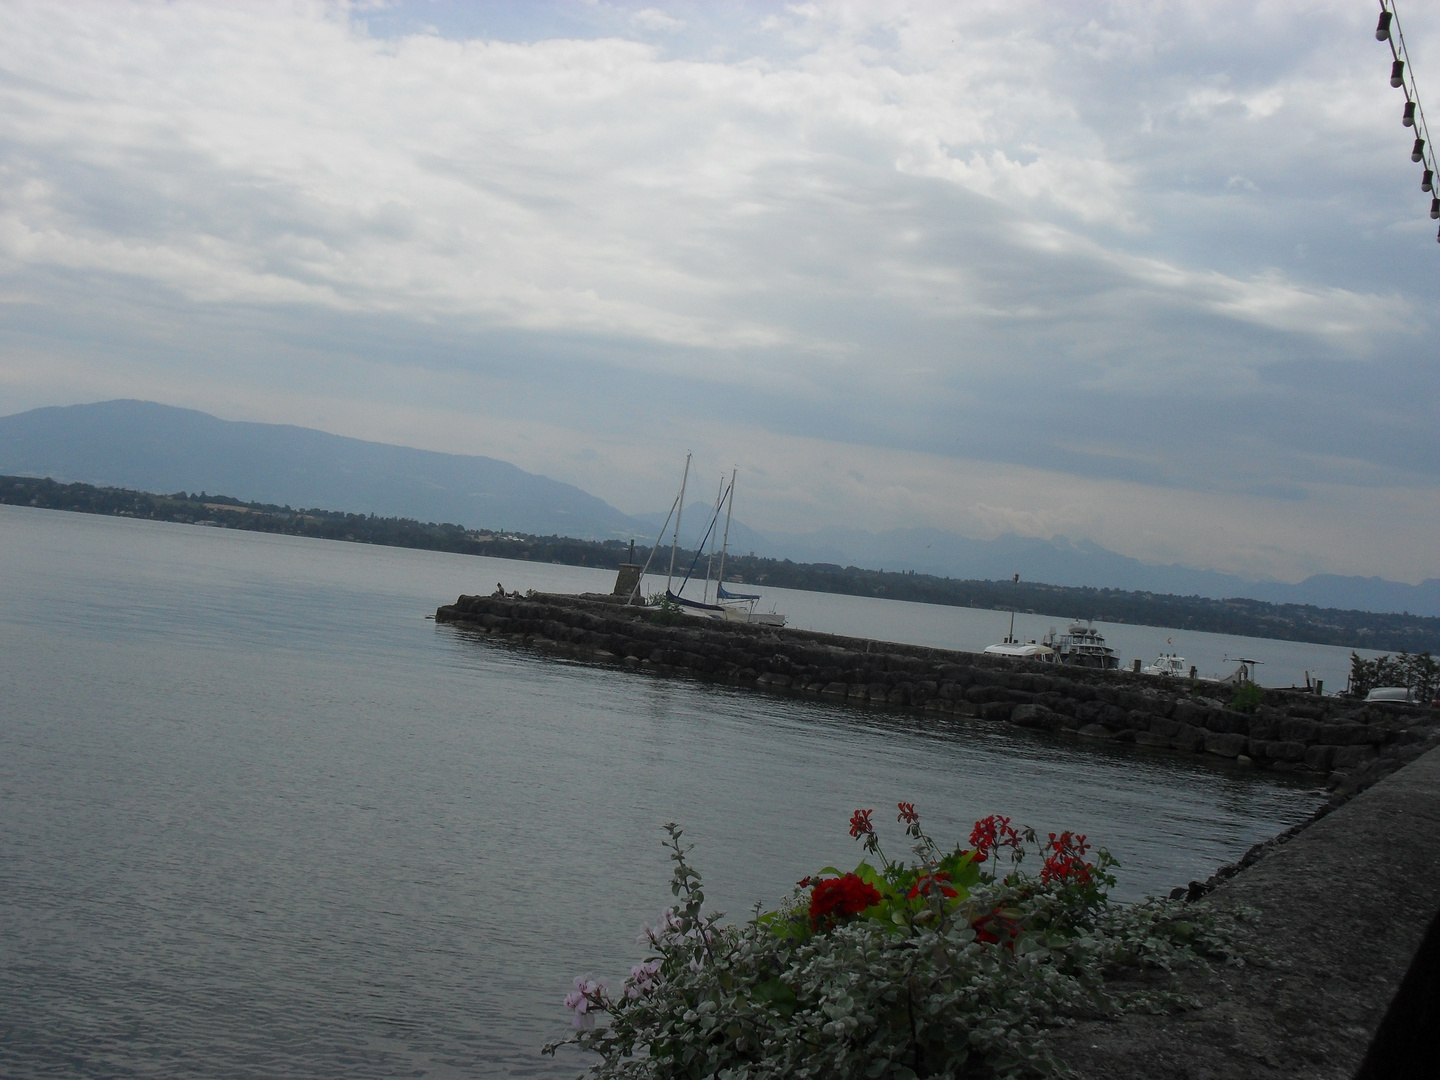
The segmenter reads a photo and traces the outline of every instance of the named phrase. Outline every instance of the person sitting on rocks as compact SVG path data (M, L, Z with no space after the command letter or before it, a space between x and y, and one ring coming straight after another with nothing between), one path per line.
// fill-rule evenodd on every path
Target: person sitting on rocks
M505 598L507 594L502 583L497 582L496 589L492 595L494 597L501 598Z

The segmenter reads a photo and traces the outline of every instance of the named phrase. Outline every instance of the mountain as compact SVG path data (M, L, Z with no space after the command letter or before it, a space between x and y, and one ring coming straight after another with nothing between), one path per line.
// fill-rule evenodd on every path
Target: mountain
M88 405L43 408L0 418L0 472L164 493L179 491L220 493L247 500L390 516L547 535L555 533L587 539L629 538L638 535L636 522L602 500L579 489L492 458L438 453L338 436L298 426L226 421L202 412L142 401L120 400Z
M33 476L158 492L207 491L249 500L587 539L654 539L665 514L626 515L593 495L496 459L438 453L343 437L296 426L224 421L201 412L139 401L112 401L92 405L44 408L0 418L0 474ZM730 550L795 561L924 573L963 579L1003 580L1018 572L1024 580L1062 586L1108 588L1223 599L1240 598L1366 611L1440 616L1440 578L1412 585L1377 578L1317 575L1298 583L1260 581L1182 566L1147 564L1085 541L1007 536L982 541L937 529L898 529L875 533L834 528L805 533L763 533L738 520L731 522ZM681 543L694 547L708 526L712 508L697 501L685 507Z

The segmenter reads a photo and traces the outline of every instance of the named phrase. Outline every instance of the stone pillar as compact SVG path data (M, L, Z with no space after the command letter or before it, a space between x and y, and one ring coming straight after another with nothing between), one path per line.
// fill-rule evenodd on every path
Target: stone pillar
M644 565L630 562L620 564L614 589L613 595L627 597L633 594L640 581Z

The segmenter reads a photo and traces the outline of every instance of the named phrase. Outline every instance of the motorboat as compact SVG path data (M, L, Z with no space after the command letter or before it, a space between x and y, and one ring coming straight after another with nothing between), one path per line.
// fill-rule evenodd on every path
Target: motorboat
M1030 660L1045 663L1052 663L1057 661L1057 652L1047 644L1042 644L1035 641L1023 642L1015 638L1014 633L1015 612L1011 611L1010 629L1003 641L986 647L983 652L988 655L1015 659Z
M1188 671L1185 658L1174 654L1161 653L1153 664L1147 665L1141 669L1143 674L1165 677L1183 677L1187 675Z
M1066 633L1057 636L1053 628L1042 643L1056 652L1059 662L1064 664L1108 670L1118 669L1120 662L1113 649L1107 646L1103 637L1092 624L1083 624L1077 620L1071 624Z
M1032 660L1045 663L1053 663L1058 660L1055 650L1046 645L1035 642L1006 641L988 646L984 649L984 654L1015 659Z

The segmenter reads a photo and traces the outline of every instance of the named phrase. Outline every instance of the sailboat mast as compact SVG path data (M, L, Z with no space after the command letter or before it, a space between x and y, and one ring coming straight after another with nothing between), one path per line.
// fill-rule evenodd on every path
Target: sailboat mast
M728 496L726 519L719 570L719 574L717 578L717 605L719 601L718 593L724 577L726 554L728 550L728 536L733 508L733 498L736 474L739 468L732 468L732 474Z
M710 548L707 557L707 573L705 585L702 595L702 602L709 604L709 593L714 561L713 529L714 517L718 515L720 507L724 497L724 479L722 474L717 492L717 499L712 520L710 538Z
M683 510L683 502L692 454L688 451L685 464L675 520L675 527L672 536L672 548L669 567L667 575L667 598L670 593L674 570L678 538Z

